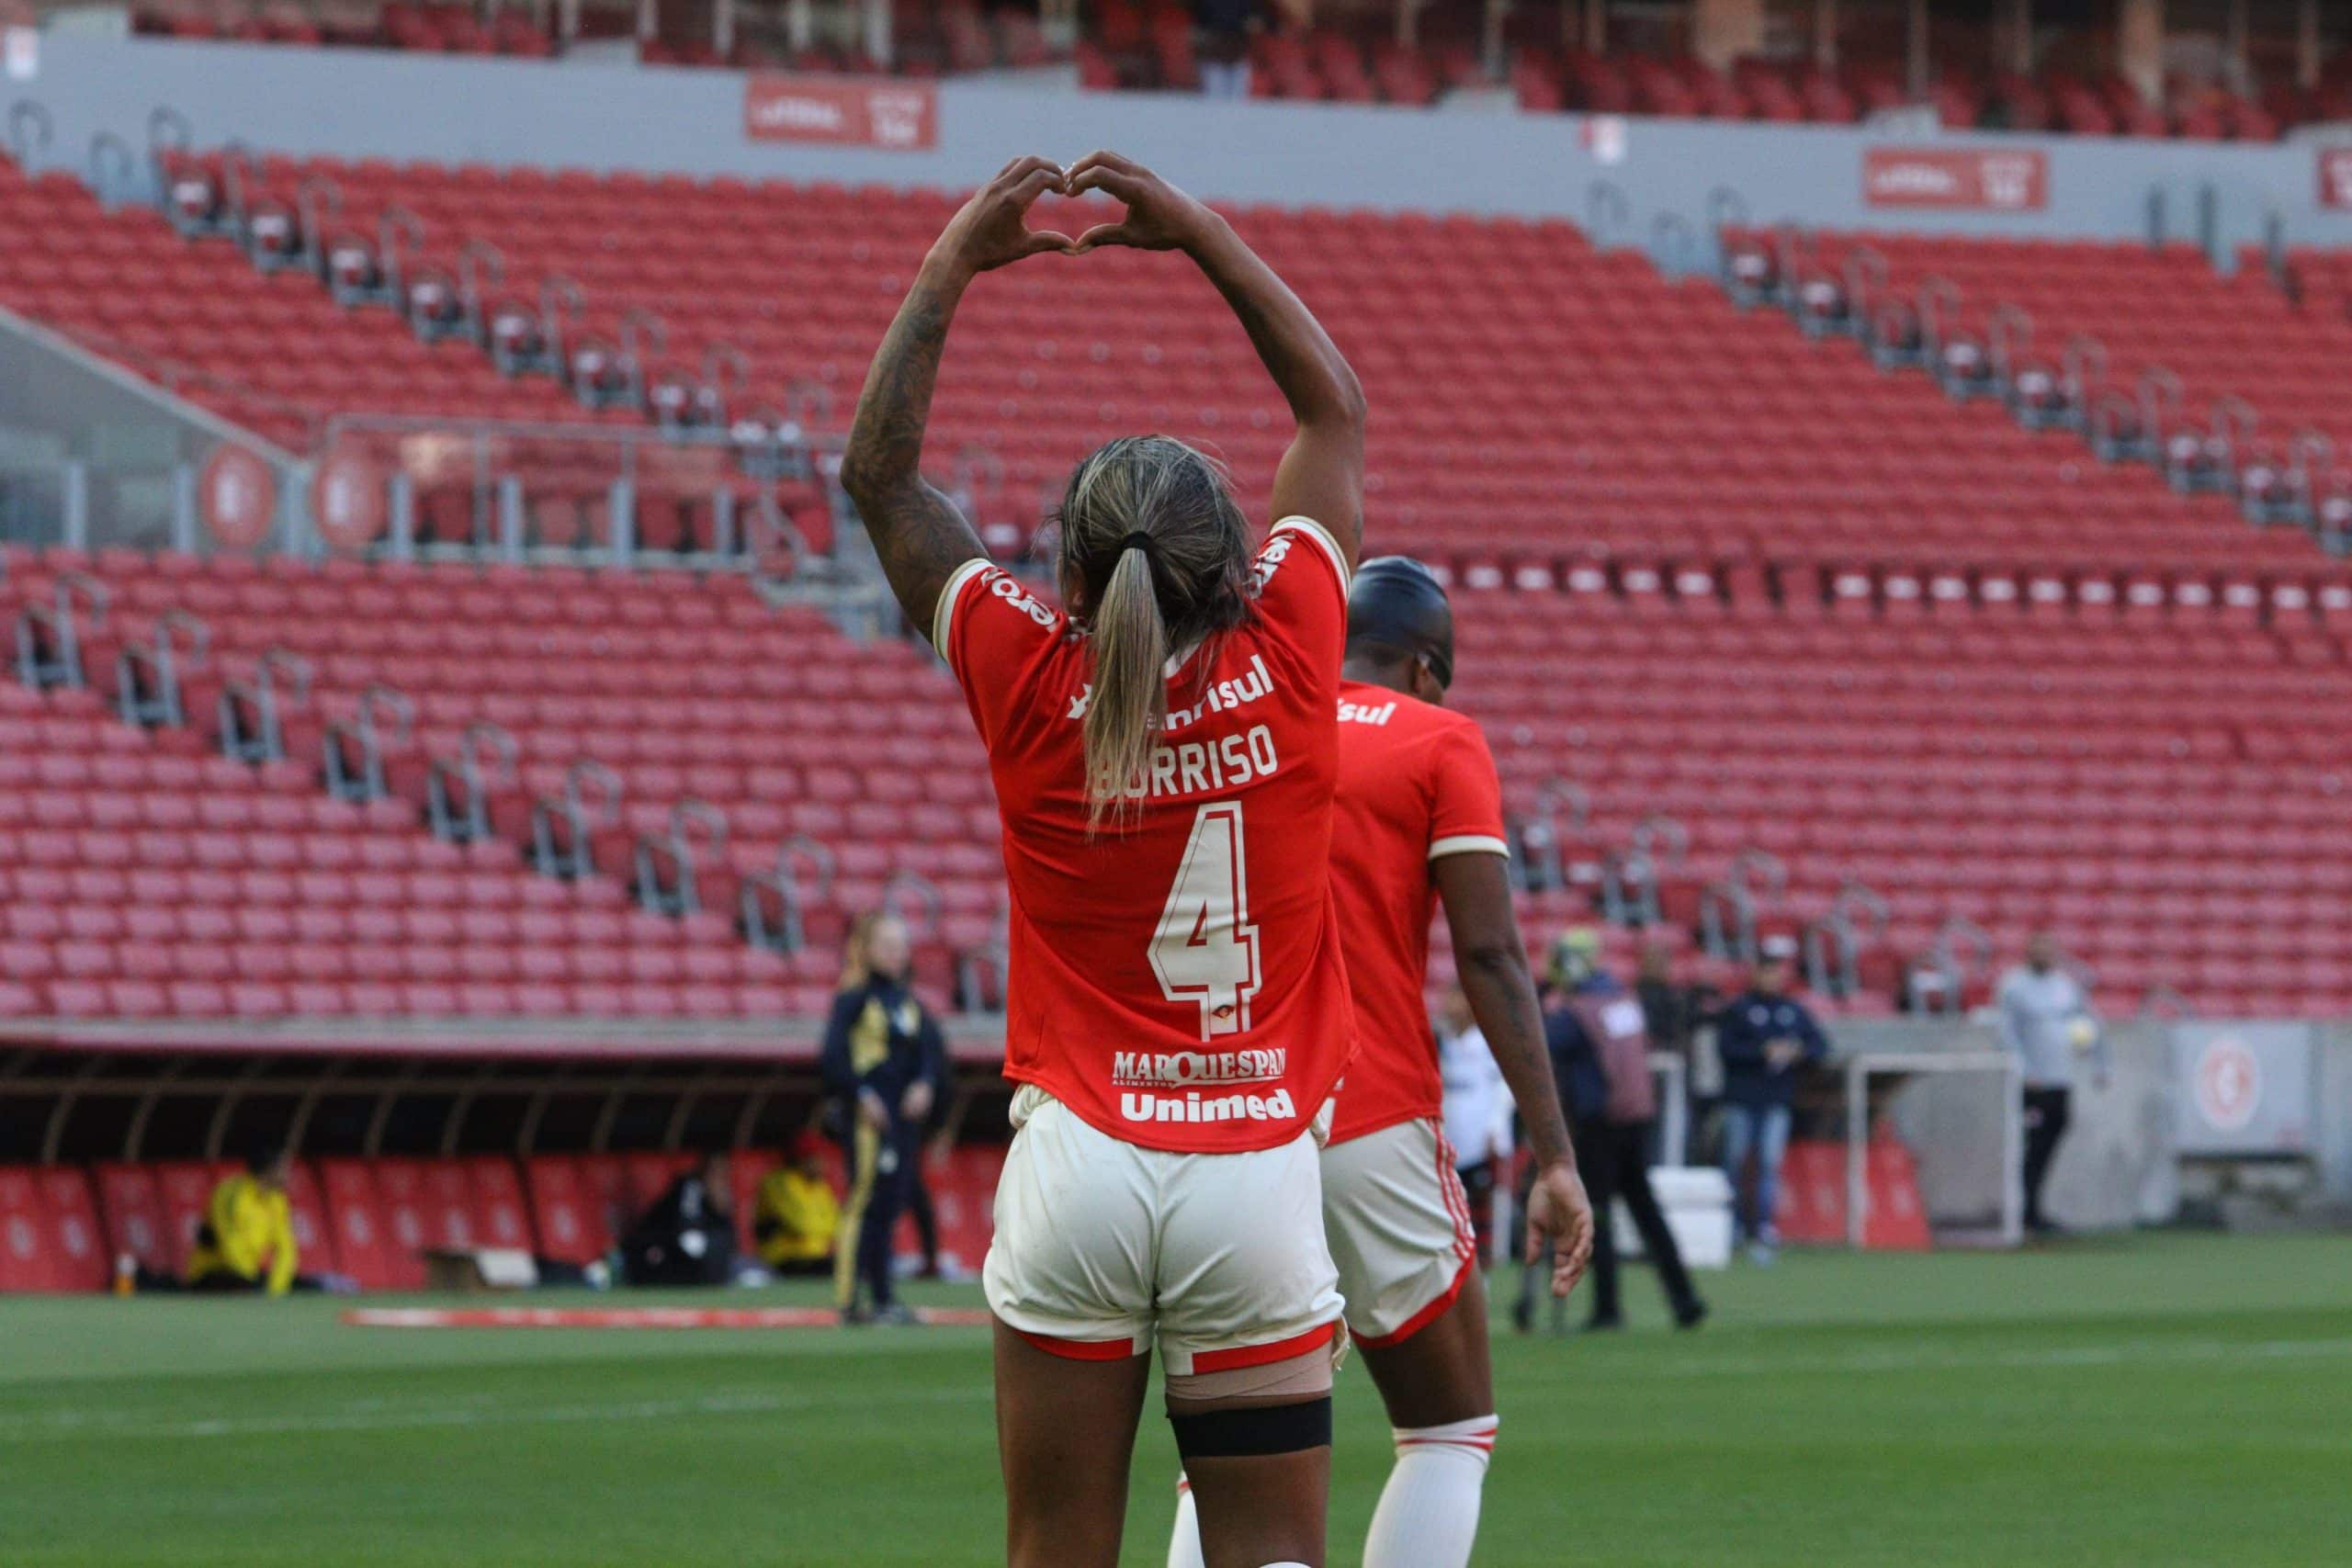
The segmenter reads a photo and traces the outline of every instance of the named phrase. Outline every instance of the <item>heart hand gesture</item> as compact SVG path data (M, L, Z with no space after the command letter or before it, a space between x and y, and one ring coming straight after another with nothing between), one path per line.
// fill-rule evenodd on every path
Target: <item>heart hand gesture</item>
M964 205L942 233L932 253L967 276L1001 267L1024 257L1048 252L1073 253L1075 243L1068 235L1047 231L1031 231L1026 225L1027 211L1043 194L1066 191L1066 178L1059 165L1043 157L1031 156L1015 159Z
M1127 209L1120 221L1094 226L1080 236L1071 254L1083 254L1097 247L1115 246L1160 251L1187 248L1198 240L1214 218L1203 204L1139 164L1114 152L1096 152L1080 160L1069 171L1067 193L1073 197L1097 190L1123 203Z

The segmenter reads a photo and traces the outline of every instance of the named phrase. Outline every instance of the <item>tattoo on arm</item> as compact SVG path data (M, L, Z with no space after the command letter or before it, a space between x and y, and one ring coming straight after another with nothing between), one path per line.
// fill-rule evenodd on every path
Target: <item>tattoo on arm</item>
M842 481L865 525L886 575L906 615L928 635L940 591L957 567L987 554L976 532L949 498L921 477L920 465L928 415L950 321L963 286L941 279L927 267L916 279L872 363L857 409L841 472Z

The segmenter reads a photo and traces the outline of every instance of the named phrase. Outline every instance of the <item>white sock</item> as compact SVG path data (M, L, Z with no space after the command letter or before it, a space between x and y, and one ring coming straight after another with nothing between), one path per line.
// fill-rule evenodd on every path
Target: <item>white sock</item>
M1168 1568L1205 1568L1199 1531L1196 1506L1187 1480L1181 1472L1178 1482L1178 1502L1168 1557Z
M1364 1568L1466 1568L1476 1535L1482 1488L1498 1424L1497 1416L1489 1416L1431 1427L1394 1429L1396 1459L1374 1516L1363 1558Z

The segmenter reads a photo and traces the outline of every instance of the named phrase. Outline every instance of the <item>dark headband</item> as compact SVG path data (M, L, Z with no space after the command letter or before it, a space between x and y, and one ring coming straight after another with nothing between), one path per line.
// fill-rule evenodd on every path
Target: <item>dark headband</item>
M1447 592L1426 565L1409 557L1387 556L1363 562L1354 576L1349 599L1348 641L1374 643L1425 660L1441 685L1450 686L1453 671L1453 626Z

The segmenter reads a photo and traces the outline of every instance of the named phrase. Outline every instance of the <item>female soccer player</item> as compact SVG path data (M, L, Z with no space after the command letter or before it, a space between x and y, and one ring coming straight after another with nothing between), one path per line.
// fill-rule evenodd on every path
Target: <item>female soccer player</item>
M1445 590L1419 561L1390 556L1364 562L1351 590L1344 682L1339 694L1340 773L1332 864L1360 1042L1321 1160L1327 1235L1340 1271L1348 1324L1391 1417L1396 1460L1371 1524L1364 1568L1465 1568L1476 1538L1484 1477L1498 1432L1487 1336L1487 1306L1466 1198L1439 1122L1442 1087L1424 998L1431 914L1442 903L1466 997L1523 1117L1538 1170L1528 1201L1527 1256L1531 1267L1552 1243L1555 1294L1572 1290L1591 1248L1594 1218L1576 1166L1506 874L1508 851L1497 770L1477 724L1442 706L1453 672L1453 621ZM1170 1568L1200 1568L1192 1531L1193 1498L1181 1494Z
M1218 216L1127 159L1095 152L1066 172L1040 157L1014 161L953 219L922 267L870 370L842 470L900 603L954 669L988 750L1004 826L1012 946L1006 1074L1020 1086L983 1282L993 1314L1000 1439L1015 1568L1115 1563L1151 1346L1164 1357L1169 1417L1195 1486L1206 1560L1215 1568L1321 1563L1340 1303L1323 1226L1317 1151L1329 1098L1353 1049L1353 1028L1329 877L1347 587L1361 532L1363 399L1353 374L1312 315ZM1115 246L1183 251L1225 296L1293 411L1297 431L1273 478L1274 525L1260 551L1218 467L1165 435L1121 438L1080 463L1060 504L1062 612L990 565L967 522L918 472L924 426L951 315L976 275L1032 254ZM1023 214L1046 191L1112 197L1125 215L1073 239L1027 230Z

